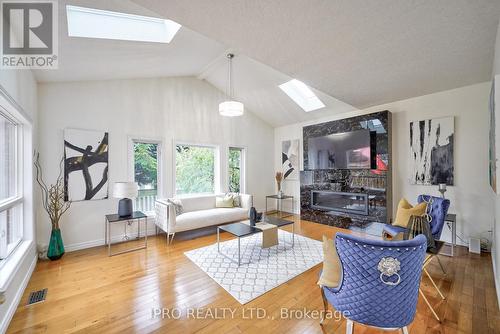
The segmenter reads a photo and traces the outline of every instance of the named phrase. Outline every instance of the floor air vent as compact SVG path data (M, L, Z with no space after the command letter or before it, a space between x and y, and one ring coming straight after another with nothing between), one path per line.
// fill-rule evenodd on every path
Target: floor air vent
M30 293L28 300L28 305L36 304L37 303L42 302L45 300L47 293L47 288L44 289L36 291Z

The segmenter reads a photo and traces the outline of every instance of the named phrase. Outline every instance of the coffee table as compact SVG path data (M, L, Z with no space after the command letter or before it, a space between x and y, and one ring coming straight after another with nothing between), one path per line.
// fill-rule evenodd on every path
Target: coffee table
M217 226L217 244L218 252L224 255L220 250L220 232L221 230L229 233L237 237L238 241L238 262L237 260L238 267L241 263L241 238L253 235L253 234L262 233L263 230L245 223L243 222L236 222L234 223ZM275 226L278 228L289 225L292 225L292 248L294 245L294 222L275 217L268 217L262 222ZM227 257L233 261L234 261L231 257Z

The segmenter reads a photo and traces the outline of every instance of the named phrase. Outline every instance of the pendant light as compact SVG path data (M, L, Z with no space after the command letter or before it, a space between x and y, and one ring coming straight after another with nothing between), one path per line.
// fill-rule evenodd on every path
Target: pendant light
M236 101L232 99L233 94L232 81L232 60L235 54L227 53L228 63L228 90L227 94L230 99L219 104L219 111L220 115L228 117L242 116L244 113L244 107L243 103Z

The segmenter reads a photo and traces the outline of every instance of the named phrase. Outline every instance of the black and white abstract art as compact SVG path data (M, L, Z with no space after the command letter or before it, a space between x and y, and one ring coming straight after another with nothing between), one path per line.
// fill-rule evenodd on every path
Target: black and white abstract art
M454 117L441 118L419 121L410 122L410 183L421 185L435 185L442 184L453 185L454 181Z
M64 129L64 164L65 196L65 201L73 201L96 200L108 198L108 132L86 130L70 129Z
M299 160L299 148L300 142L298 138L293 140L288 140L282 141L282 164L283 178L286 180L298 180Z

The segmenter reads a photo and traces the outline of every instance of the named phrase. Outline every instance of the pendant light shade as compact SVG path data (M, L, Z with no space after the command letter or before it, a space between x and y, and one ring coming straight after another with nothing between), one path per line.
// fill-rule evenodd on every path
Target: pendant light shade
M221 116L231 117L240 116L244 115L244 107L243 103L236 101L232 99L233 94L232 87L232 58L235 56L231 53L227 55L228 61L228 90L227 94L231 99L223 102L219 104L219 112Z
M219 104L219 111L220 115L229 117L240 116L244 114L244 107L243 103L232 100L228 101L226 101Z

